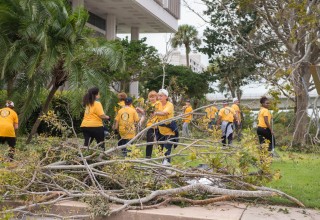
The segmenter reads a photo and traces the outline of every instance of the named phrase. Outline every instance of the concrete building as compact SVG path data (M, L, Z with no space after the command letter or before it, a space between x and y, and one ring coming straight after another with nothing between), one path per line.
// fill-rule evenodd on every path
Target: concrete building
M201 54L197 53L190 53L189 56L189 62L191 70L198 73L202 72L206 70L206 68L201 62ZM186 66L187 65L186 61L186 57L185 53L181 53L179 50L175 50L171 52L168 61L168 63L174 65L182 65Z
M79 6L84 6L89 11L90 17L88 21L88 25L102 35L103 35L109 40L116 39L117 34L131 34L131 40L139 40L139 33L173 33L177 31L178 27L178 20L180 17L181 0L72 0L72 7L75 8ZM130 94L133 95L138 96L138 82L133 82L130 87Z

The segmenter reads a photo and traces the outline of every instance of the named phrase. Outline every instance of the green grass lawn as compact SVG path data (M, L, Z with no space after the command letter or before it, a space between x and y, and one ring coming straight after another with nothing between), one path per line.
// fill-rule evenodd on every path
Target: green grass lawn
M280 190L298 199L305 204L308 208L320 208L320 154L306 154L286 152L280 152L279 154L280 158L277 158L273 161L272 168L276 170L279 169L282 177L278 180L272 182L267 185L270 187L275 188ZM288 200L279 198L272 198L271 201L277 203L285 204L289 204Z

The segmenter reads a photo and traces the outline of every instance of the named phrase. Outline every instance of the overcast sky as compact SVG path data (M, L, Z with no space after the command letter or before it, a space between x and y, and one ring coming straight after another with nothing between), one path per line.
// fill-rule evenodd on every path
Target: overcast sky
M206 23L197 15L186 7L183 1L181 0L182 4L181 11L181 18L179 21L179 25L183 24L187 24L192 25L196 27L199 33L199 36L202 40L203 32L206 27ZM166 50L166 43L170 38L170 34L165 34L140 34L140 38L147 37L147 44L151 45L156 47L161 54L165 54ZM252 84L245 86L242 88L244 92L243 96L247 98L257 98L263 95L267 94L267 92L270 87L265 85L262 85L258 83L252 83ZM206 7L201 0L186 0L193 9L200 14L206 9ZM212 100L223 99L224 95L220 93L216 93L214 94L207 94L207 99ZM208 57L202 53L202 62L206 67L208 64ZM119 37L123 37L123 35Z

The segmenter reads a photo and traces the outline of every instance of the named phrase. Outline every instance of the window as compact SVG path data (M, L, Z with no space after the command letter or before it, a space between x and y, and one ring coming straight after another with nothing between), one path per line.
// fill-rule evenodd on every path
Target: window
M89 23L103 30L106 30L106 20L93 13L89 12L89 16L88 23Z

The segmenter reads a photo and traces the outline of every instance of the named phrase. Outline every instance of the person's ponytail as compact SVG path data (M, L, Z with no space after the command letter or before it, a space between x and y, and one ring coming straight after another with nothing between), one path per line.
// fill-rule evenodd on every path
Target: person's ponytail
M98 96L99 90L97 87L92 87L94 88L90 88L86 94L84 95L83 100L83 105L84 107L89 105L93 105L93 104L96 99L97 94Z

